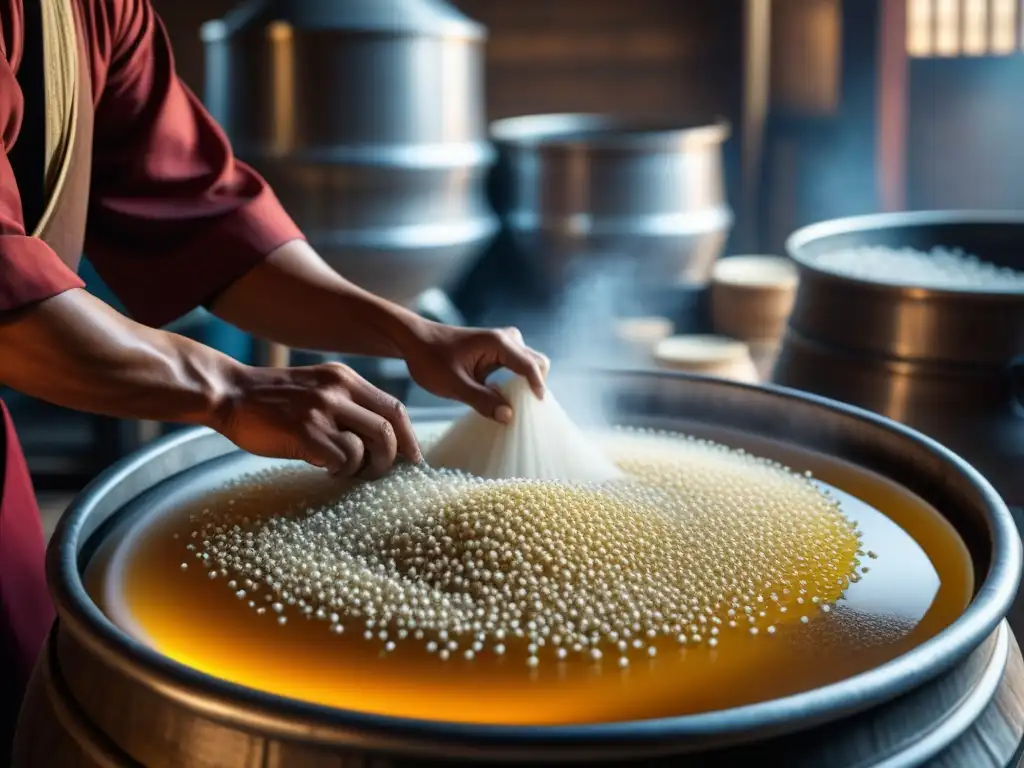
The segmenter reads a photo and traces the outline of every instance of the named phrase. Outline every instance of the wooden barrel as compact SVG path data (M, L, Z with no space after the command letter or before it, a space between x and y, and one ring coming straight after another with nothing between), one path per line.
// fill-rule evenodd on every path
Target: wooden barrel
M1017 641L1005 623L962 665L909 696L841 722L775 740L715 753L713 765L753 765L773 758L795 768L829 765L838 768L884 765L925 765L937 768L1009 768L1017 765L1024 736L1024 662ZM132 728L149 731L148 763L141 763L125 752L95 724L109 717L124 719L127 704L109 699L110 709L92 718L77 701L59 667L59 628L50 641L32 683L14 754L14 767L63 766L70 768L126 768L130 766L194 766L198 768L290 768L294 766L329 766L372 765L376 768L423 765L419 758L378 753L369 761L363 749L335 750L327 755L300 742L265 738L168 708L166 701L144 698L132 701ZM101 692L107 683L118 689L125 681L105 680L105 674L86 683ZM679 756L645 761L645 765L677 765ZM180 738L188 740L188 762L180 762ZM635 765L632 759L607 762L609 766Z
M846 459L900 483L945 514L969 550L977 573L975 596L960 618L937 635L877 668L814 690L738 708L662 720L574 726L479 726L399 719L332 709L273 696L209 677L162 656L120 630L93 604L82 584L82 570L116 524L188 484L194 472L223 473L238 450L226 439L203 429L170 435L110 469L78 498L56 532L48 555L49 579L60 617L33 678L20 720L13 759L14 768L113 766L192 766L199 768L446 765L467 763L649 765L755 765L773 761L796 768L934 765L952 768L1002 768L1012 764L1024 731L1024 659L1004 618L1016 592L1021 570L1021 546L1012 517L994 490L977 472L938 444L895 423L856 408L797 393L674 374L611 371L585 376L595 395L613 406L618 423L679 429L742 430ZM414 421L428 425L451 416L413 412Z

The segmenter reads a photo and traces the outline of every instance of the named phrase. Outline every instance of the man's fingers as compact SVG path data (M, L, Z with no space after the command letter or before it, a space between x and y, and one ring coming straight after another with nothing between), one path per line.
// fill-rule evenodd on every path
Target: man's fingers
M476 381L468 372L459 371L458 376L462 391L457 394L457 399L465 403L482 415L503 424L511 424L513 413L511 408L503 397L496 389Z
M550 371L551 364L549 358L545 355L535 350L530 349L541 370L545 382Z
M345 463L337 473L347 477L356 475L362 471L367 458L363 440L356 433L349 431L340 431L329 435L330 439L345 457Z
M413 463L419 462L422 457L421 451L412 422L404 405L397 399L388 395L367 382L364 387L354 387L350 394L352 402L386 420L391 426L393 435L397 444L397 452Z
M539 398L543 397L546 389L545 382L545 358L506 335L502 339L500 347L500 361L502 365L514 373L526 378L534 394Z
M305 461L314 466L326 469L330 474L345 477L355 476L364 468L365 452L363 440L351 431L331 431L312 427L304 437L302 442L294 451L295 458Z
M358 434L371 444L388 446L388 452L392 451L391 445L397 443L397 451L414 463L421 460L421 452L409 417L401 402L377 388L346 366L330 363L316 367L323 383L319 389L319 395L329 407L330 416L342 430L350 428L342 416L340 420L333 411L346 403L353 404L385 420L389 427L383 427L378 420L368 421L365 413L358 410L352 412L359 420L360 428L355 430Z
M332 441L325 431L311 425L305 429L300 437L300 442L288 453L293 453L294 458L305 461L315 466L327 469L332 474L343 474L349 459L339 446Z
M517 327L510 326L503 329L503 333L512 340L520 345L525 346L525 342L521 332Z
M387 472L394 464L398 451L398 444L394 428L385 418L351 401L343 401L337 405L332 414L335 423L339 430L353 432L362 439L364 451L365 476L377 477Z

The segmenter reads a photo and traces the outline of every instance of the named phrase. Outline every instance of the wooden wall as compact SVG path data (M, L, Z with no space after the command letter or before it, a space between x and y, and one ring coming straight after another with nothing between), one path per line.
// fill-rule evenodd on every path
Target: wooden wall
M743 81L743 0L451 0L456 7L488 28L486 83L486 106L489 119L542 112L607 112L636 117L689 120L727 119L734 125L734 137L726 147L726 181L731 202L739 209L739 125L742 115ZM202 3L177 0L153 0L174 44L178 69L184 80L201 95L203 86L203 50L197 33L202 21L220 16L236 3L232 0L206 0Z
M740 187L740 125L742 118L744 35L744 0L505 0L452 0L464 13L484 24L490 32L487 48L487 110L489 119L549 112L604 112L633 117L689 121L725 118L733 125L733 134L725 149L725 175L728 198L742 218Z
M688 118L720 113L738 125L742 115L743 1L733 0L454 0L457 7L489 27L487 108L490 118L544 111L603 111ZM773 0L771 79L773 134L766 149L761 231L764 247L777 249L791 228L818 218L872 210L886 202L875 195L875 166L876 52L881 6L904 0ZM1024 54L1002 58L917 59L910 62L906 124L906 200L908 208L1024 207L1024 143L1019 139L1024 121ZM203 56L197 28L204 19L222 15L234 0L206 0L202 3L154 0L174 40L180 74L197 90L202 90ZM738 204L738 139L731 141L728 156L730 196Z
M632 115L681 117L736 116L741 94L739 77L742 52L742 0L534 0L455 0L455 5L488 28L490 35L487 45L487 114L492 119L539 112L608 111ZM198 29L205 19L221 15L234 4L231 0L206 0L202 3L154 0L173 41L180 76L195 89L203 88L203 52Z
M838 0L776 0L772 3L770 80L771 107L772 113L802 117L829 117L835 115L839 107L842 69L842 3Z
M742 3L737 0L686 2L674 0L455 0L455 5L490 29L487 57L488 113L493 118L540 112L586 111L691 118L737 115L741 96L740 68L742 63Z
M741 99L742 27L742 0L519 0L454 0L454 5L489 28L490 37L487 48L487 105L489 118L550 111L613 111L625 114L674 117L737 116ZM153 0L173 40L179 73L196 90L202 89L203 53L197 30L202 21L219 16L235 4L232 0L204 0L203 4L168 0Z

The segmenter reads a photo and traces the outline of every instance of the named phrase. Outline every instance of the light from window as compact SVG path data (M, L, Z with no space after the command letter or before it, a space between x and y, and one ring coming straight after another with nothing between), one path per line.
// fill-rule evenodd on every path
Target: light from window
M1005 55L1024 50L1024 0L907 0L907 51L913 57L944 57Z
M913 56L930 56L933 52L934 9L932 0L908 0L908 20L907 29L908 33L907 46L908 53Z
M1018 26L1017 19L1019 7L1018 0L992 0L991 53L1003 54L1010 53L1017 49Z
M987 53L989 40L988 7L988 2L967 2L963 9L964 16L963 21L963 54L968 55L983 55Z
M960 0L936 0L935 5L936 22L935 27L935 54L942 56L956 56L960 51L961 30L960 25Z

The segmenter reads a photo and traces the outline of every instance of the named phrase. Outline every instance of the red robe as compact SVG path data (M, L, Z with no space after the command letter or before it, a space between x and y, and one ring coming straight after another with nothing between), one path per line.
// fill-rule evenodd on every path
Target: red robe
M166 31L147 0L70 0L89 63L94 111L92 171L85 246L90 261L136 320L157 327L210 300L281 244L302 236L264 181L252 169L234 158L226 138L190 91L177 79ZM3 483L0 501L0 736L13 701L17 701L54 615L44 585L42 528L25 465L9 416L0 406L0 474ZM43 99L42 93L23 94L16 78L24 50L23 0L0 0L0 136L6 152L0 160L0 313L17 309L84 285L74 270L78 263L66 264L43 241L26 235L18 186L7 155L18 140L26 99Z

